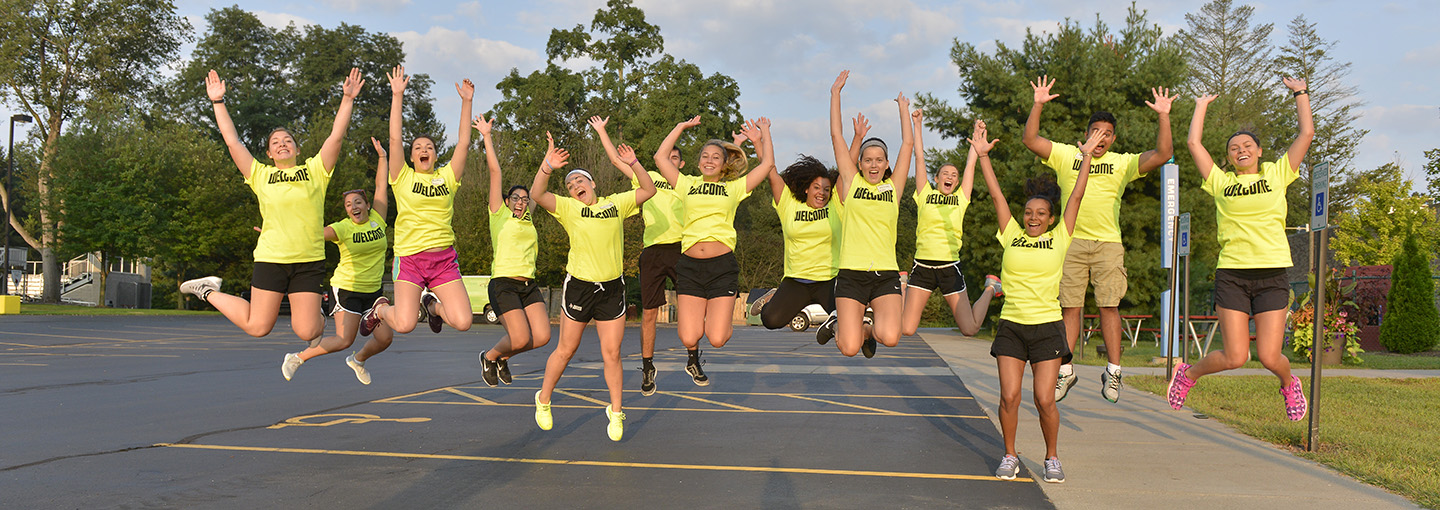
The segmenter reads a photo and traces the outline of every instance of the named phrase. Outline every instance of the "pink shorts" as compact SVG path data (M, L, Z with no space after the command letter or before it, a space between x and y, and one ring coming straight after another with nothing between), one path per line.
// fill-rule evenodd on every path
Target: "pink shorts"
M422 289L428 288L433 289L441 285L461 279L461 275L458 269L457 254L453 246L441 251L429 252L421 252L406 256L399 257L399 274L396 280L412 284Z

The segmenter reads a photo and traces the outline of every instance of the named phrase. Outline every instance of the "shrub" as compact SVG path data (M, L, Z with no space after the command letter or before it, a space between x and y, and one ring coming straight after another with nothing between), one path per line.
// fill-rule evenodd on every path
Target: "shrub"
M1430 267L1429 255L1421 250L1415 236L1412 232L1406 237L1400 253L1394 258L1391 289L1387 299L1387 309L1381 326L1379 340L1389 351L1406 354L1430 350L1440 339L1440 312L1433 300L1434 285Z

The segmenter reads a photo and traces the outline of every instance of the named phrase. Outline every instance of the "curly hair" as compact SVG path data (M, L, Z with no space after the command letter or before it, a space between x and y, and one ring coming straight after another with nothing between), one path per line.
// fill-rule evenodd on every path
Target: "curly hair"
M748 169L748 158L743 150L738 146L730 142L717 139L712 139L705 142L701 147L702 152L706 146L715 146L723 153L724 159L720 175L720 181L729 181L744 175Z
M1028 178L1025 184L1024 191L1027 197L1027 201L1038 198L1048 202L1050 211L1052 216L1060 214L1058 211L1058 206L1061 196L1061 189L1051 174L1043 174L1037 177Z
M832 187L838 179L838 172L830 169L813 157L801 154L798 160L786 168L780 175L796 200L802 203L808 201L808 188L815 179L823 177L829 179Z

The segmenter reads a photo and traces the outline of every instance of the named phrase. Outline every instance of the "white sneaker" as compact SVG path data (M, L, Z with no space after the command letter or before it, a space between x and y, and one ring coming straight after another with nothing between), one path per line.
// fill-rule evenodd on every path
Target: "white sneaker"
M362 384L369 385L371 382L371 378L363 362L356 360L353 352L345 360L346 364L353 369L357 378Z
M179 286L180 292L187 293L204 300L208 292L220 290L222 279L215 276L208 276L186 281Z
M1005 480L1014 480L1017 476L1019 472L1019 460L1016 456L1007 454L1002 459L996 471L995 476L1000 479Z
M298 353L287 353L282 364L282 374L287 381L291 380L295 372L305 361L298 356Z

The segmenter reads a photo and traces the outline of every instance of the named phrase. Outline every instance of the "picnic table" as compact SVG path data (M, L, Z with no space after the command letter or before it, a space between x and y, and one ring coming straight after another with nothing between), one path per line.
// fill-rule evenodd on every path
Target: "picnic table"
M1206 355L1218 328L1218 316L1192 316L1189 317L1189 335L1199 352L1200 357ZM1204 337L1203 346L1201 340L1202 332ZM1199 329L1197 332L1197 325Z
M1122 325L1122 331L1127 339L1131 340L1131 347L1135 346L1142 332L1149 331L1159 331L1152 328L1144 328L1144 321L1153 318L1153 315L1121 315ZM1088 339L1093 333L1100 332L1099 315L1095 314L1085 314L1084 319L1084 325L1082 329L1082 337L1083 343L1088 343ZM1157 334L1156 338L1157 346L1159 341Z

